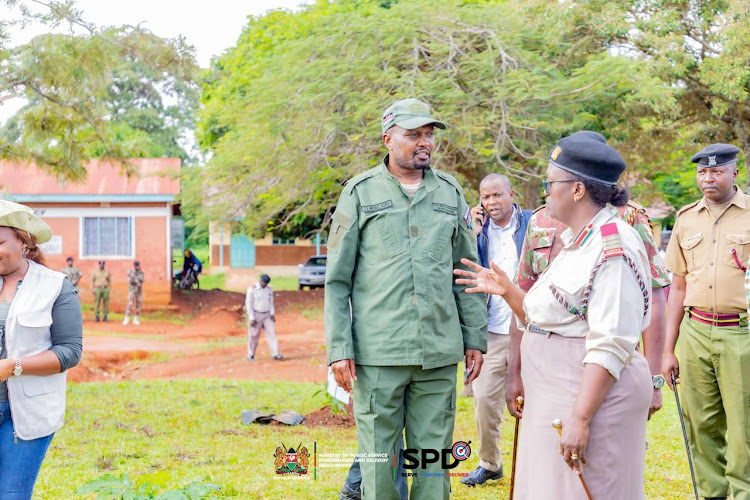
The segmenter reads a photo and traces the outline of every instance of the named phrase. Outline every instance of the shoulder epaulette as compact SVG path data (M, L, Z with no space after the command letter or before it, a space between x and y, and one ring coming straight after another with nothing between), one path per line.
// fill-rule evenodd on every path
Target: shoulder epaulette
M637 203L631 200L630 199L627 203L628 206L634 210L628 215L626 222L632 227L635 226L636 217L638 213L643 214L651 230L652 236L654 233L654 226L645 208Z
M439 177L448 182L458 190L463 195L463 190L461 186L455 178L449 174L445 172L436 169L432 169L435 174Z
M359 183L373 176L376 172L377 167L360 174L347 181L344 187L343 191L347 194L351 194L355 186Z
M604 252L604 259L616 256L624 256L624 250L616 223L612 222L604 225L600 229L602 237Z
M632 200L628 200L627 205L639 211L645 212L645 208L639 204Z
M696 206L701 200L698 200L694 202L687 205L686 205L677 211L676 216L678 216L684 212Z
M543 204L532 211L532 214L535 214L543 209L547 208L546 207L546 204Z

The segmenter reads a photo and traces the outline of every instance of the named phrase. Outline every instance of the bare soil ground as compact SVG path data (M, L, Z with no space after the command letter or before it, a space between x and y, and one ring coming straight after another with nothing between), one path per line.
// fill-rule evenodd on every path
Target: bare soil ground
M140 326L124 325L117 321L95 323L92 317L84 316L84 354L81 364L69 371L69 380L77 382L112 380L211 378L246 379L262 381L279 380L313 382L321 382L326 380L323 320L323 290L275 292L276 325L283 361L272 361L263 333L256 355L256 362L246 361L247 328L243 315L244 294L214 290L197 290L188 292L174 292L168 314L156 315L157 319L142 318Z

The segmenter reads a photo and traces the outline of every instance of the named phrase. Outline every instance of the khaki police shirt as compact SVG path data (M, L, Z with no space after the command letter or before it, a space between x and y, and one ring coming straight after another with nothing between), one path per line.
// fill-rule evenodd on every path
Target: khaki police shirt
M273 296L273 292L270 285L268 285L264 288L259 283L254 286L248 288L246 294L245 306L247 315L249 320L252 321L255 319L255 312L262 313L268 312L272 315L275 315Z
M667 269L686 279L685 307L695 307L705 312L726 313L747 312L747 306L744 294L744 280L745 272L741 269L750 257L750 198L735 186L736 192L726 210L715 221L704 198L681 209L678 213L666 254Z
M550 266L538 279L525 297L524 305L527 321L545 330L567 337L586 337L586 355L583 362L597 364L608 370L615 379L619 379L620 372L632 358L641 333L650 324L651 310L651 293L648 256L637 232L607 208L603 208L592 220L592 233L580 246L574 242L575 236L569 228L561 234L565 245ZM629 257L637 270L637 275L623 256L612 255L603 263L594 276L590 292L586 320L581 319L567 308L583 309L588 284L594 269L601 262L605 248L601 230L603 225L615 223L620 242L615 246L623 249L625 256ZM557 287L558 297L549 286Z
M100 269L98 268L92 272L91 279L92 288L109 288L111 285L111 276L109 270L105 269Z
M395 177L388 172L385 163L349 181L340 196L333 218L327 246L328 252L325 292L325 323L328 364L343 359L354 359L357 364L385 366L412 365L429 369L455 364L463 360L465 348L487 352L487 311L485 294L465 294L465 286L454 284L453 268L461 266L460 259L467 258L477 262L476 238L467 225L468 206L458 183L449 174L426 168L421 184L413 198L408 195Z

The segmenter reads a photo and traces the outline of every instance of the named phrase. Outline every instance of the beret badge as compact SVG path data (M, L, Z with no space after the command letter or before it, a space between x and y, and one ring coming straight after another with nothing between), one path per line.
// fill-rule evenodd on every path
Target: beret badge
M562 151L562 150L559 145L555 147L550 156L553 161L557 160Z

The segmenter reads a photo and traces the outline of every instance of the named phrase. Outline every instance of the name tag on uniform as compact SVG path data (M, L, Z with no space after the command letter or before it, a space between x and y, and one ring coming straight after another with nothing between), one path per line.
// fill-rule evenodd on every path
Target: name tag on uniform
M389 208L393 207L393 202L390 200L388 200L377 204L369 205L363 205L361 208L364 213L370 213L380 211Z
M439 203L432 203L433 210L441 212L452 215L457 215L457 207Z
M685 238L685 240L690 240L703 237L702 236L702 233L693 233L695 234L687 235Z
M550 233L546 230L543 230L539 231L535 231L531 233L530 234L530 238L546 238L549 234Z

